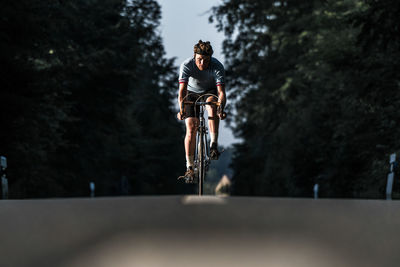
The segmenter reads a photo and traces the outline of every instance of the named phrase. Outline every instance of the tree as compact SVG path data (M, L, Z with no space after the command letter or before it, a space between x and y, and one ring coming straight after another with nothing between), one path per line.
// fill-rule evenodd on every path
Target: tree
M172 59L167 59L157 29L161 15L159 6L156 1L135 0L131 1L115 0L95 1L23 1L17 5L9 0L1 11L3 28L10 30L1 34L7 42L2 43L1 56L5 63L2 70L7 74L2 82L4 89L0 96L5 103L1 107L8 116L0 120L8 131L2 132L1 149L9 158L10 166L11 193L16 197L78 196L88 195L89 181L95 181L97 195L114 195L119 193L121 180L128 181L132 193L142 193L177 192L175 178L179 173L177 157L184 153L175 147L181 143L182 130L174 118L172 104L172 90L175 86L176 72Z
M388 92L382 92L380 86L370 86L383 80L378 76L388 68L373 71L375 77L371 75L371 68L364 67L376 56L364 52L359 46L364 31L361 26L369 18L372 6L364 1L349 0L345 1L227 1L215 9L211 20L217 20L219 29L225 31L227 38L224 43L224 52L227 58L233 92L239 99L236 105L238 116L235 121L235 130L245 142L236 146L237 152L233 162L236 194L249 194L291 196L311 196L313 183L320 183L323 195L333 197L376 197L383 196L384 164L388 151L381 151L380 147L398 147L391 137L390 124L395 112L389 112L386 101L377 101L376 95L382 100ZM389 19L386 25L395 26L395 21ZM391 62L382 58L380 64ZM393 76L387 80L393 82L397 80Z

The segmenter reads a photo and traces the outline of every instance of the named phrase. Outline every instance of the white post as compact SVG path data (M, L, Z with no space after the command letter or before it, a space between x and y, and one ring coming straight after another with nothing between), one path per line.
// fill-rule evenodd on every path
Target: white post
M1 177L2 183L2 198L4 199L8 199L8 181L6 177L5 176L4 174L2 178Z
M95 183L94 182L90 182L90 193L91 191L90 195L92 199L93 198L95 197Z
M394 175L392 172L388 174L387 182L386 193L386 198L387 200L391 200L392 198L392 191L394 176Z
M315 184L313 189L314 193L314 199L318 199L318 197L319 185L317 184Z
M394 165L396 161L396 155L395 153L390 155L390 173L388 174L387 181L386 194L386 198L387 200L391 200L392 198L392 193L394 177Z
M8 181L6 177L5 171L7 167L7 161L6 157L2 156L0 158L0 174L1 180L2 194L2 198L4 199L8 199Z

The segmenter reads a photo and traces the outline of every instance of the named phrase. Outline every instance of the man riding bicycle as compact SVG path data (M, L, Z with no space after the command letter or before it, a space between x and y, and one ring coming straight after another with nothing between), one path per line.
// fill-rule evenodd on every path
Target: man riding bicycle
M206 100L207 102L218 101L220 105L218 110L215 106L207 106L209 128L211 141L210 144L210 159L217 160L220 154L218 150L218 132L220 119L225 119L226 115L223 111L226 103L225 82L225 71L223 65L216 59L212 57L213 51L212 47L209 42L203 42L200 40L194 47L194 56L187 59L180 65L179 82L179 94L178 99L180 111L177 115L178 119L183 120L185 119L186 131L184 142L186 157L186 164L187 170L184 176L193 182L194 178L194 156L195 152L197 127L199 123L199 107L194 105L182 105L183 100L193 102L197 100L199 96L208 93L217 95L218 99L213 96L209 96Z

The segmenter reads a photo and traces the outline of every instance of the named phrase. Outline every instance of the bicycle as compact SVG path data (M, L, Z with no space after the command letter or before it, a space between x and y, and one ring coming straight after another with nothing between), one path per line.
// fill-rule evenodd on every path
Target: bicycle
M192 105L199 106L199 124L197 128L197 133L195 155L194 165L195 177L197 178L198 188L198 195L200 196L204 194L204 184L206 173L209 167L211 161L210 156L210 149L207 138L208 130L205 121L204 114L204 110L206 105L217 106L218 113L222 112L226 117L226 113L222 111L221 103L218 101L212 101L206 102L206 97L213 96L219 100L219 97L213 94L208 93L199 96L195 102L187 101L184 99L190 95L185 96L182 102L182 110L184 110L184 105ZM223 153L224 149L220 152ZM195 115L196 113L196 107L195 109Z

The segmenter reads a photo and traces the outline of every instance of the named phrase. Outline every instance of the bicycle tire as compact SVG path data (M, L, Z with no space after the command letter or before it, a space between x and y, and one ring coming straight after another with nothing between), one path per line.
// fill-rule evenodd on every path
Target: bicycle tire
M199 196L203 195L204 193L204 189L205 169L205 158L204 139L204 134L201 130L199 137L199 142L198 161L199 172L198 183L198 190Z

